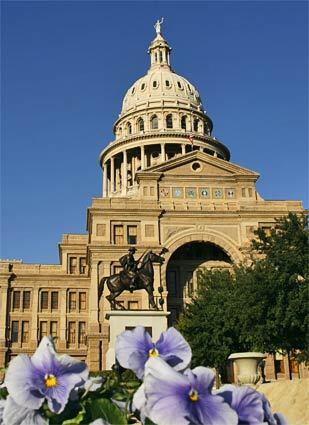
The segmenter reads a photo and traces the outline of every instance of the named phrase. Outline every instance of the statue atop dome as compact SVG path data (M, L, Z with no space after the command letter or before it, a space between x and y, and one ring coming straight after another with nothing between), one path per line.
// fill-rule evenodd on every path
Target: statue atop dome
M160 20L158 19L155 24L154 27L156 31L157 34L160 34L161 32L161 24L162 24L164 20L163 16Z

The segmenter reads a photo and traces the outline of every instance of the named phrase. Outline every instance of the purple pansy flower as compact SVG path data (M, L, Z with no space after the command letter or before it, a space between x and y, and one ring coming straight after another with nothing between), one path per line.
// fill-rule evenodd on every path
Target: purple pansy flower
M26 407L18 405L11 396L8 396L6 400L0 400L4 402L3 406L2 419L0 413L0 424L5 425L48 425L48 421L41 416L38 410L32 410Z
M270 405L265 395L247 386L224 385L217 393L217 395L222 397L237 413L239 418L239 425L258 425L262 424L277 425L288 425L283 415L279 414L272 415Z
M218 396L220 396L237 412L239 420L239 425L257 425L263 423L264 419L264 412L261 394L256 391L252 388L247 386L243 386L223 385L217 393Z
M139 394L140 401L137 396L133 401L136 406L142 405L143 399L147 401L144 409L145 415L150 418L153 422L162 425L205 425L237 425L238 419L236 412L219 396L211 394L211 390L214 380L214 374L210 369L203 367L198 367L192 370L187 370L182 374L176 371L160 358L150 358L146 365L144 383L144 396Z
M53 346L52 339L44 337L35 353L31 358L26 355L19 355L11 361L5 376L5 385L9 393L16 403L22 406L26 406L31 409L39 409L46 398L50 410L55 413L61 413L66 405L71 391L75 388L84 384L88 376L88 370L85 363L78 361L67 355L57 356Z
M190 347L183 337L176 329L171 327L167 331L162 333L158 341L154 344L150 336L144 327L139 326L131 331L125 331L117 337L116 344L116 358L122 367L133 370L139 379L143 379L145 365L148 359L154 357L160 357L177 370L183 370L190 364L192 354Z

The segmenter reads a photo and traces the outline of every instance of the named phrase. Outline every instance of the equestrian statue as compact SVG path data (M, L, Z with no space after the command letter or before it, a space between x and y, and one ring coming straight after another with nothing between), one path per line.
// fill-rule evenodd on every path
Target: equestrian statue
M103 291L105 283L111 293L106 297L110 304L112 309L117 309L117 306L123 309L125 308L115 299L125 290L129 290L132 294L135 290L144 289L148 292L149 304L152 309L158 310L153 294L154 290L153 284L154 280L154 274L153 263L163 264L164 258L161 256L169 250L163 248L159 254L156 254L150 250L146 252L136 261L133 255L136 251L135 247L131 247L126 255L123 256L118 260L123 268L120 273L105 277L100 280L98 288L98 295L100 301ZM159 287L160 294L164 288ZM162 306L163 299L160 302Z

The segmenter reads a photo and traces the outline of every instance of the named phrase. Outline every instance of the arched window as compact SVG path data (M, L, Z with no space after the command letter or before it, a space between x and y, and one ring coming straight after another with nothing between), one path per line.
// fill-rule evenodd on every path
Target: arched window
M204 122L204 134L209 134L209 127L207 122L205 120Z
M127 134L130 135L132 132L132 126L130 122L128 122L126 126L127 130Z
M194 131L197 132L198 131L198 127L199 121L198 119L194 119Z
M181 121L181 128L185 130L186 130L187 117L186 116L182 116Z
M162 62L163 60L162 50L161 52L160 50L159 55L159 61Z
M157 53L155 53L155 62L157 62Z
M152 84L154 89L155 88L157 87L157 81L156 80L154 81L153 82Z
M122 136L122 127L119 127L118 130L118 135L121 136Z
M166 127L169 128L173 128L173 121L172 114L170 114L166 116Z
M150 123L151 121L151 129L158 129L158 119L157 115L153 115L151 118Z
M137 122L138 128L138 130L142 132L143 130L144 132L144 120L141 118L139 118Z

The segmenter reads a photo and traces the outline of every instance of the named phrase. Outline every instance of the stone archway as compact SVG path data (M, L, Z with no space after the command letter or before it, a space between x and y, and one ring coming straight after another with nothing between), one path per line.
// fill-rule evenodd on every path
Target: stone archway
M194 291L197 289L198 281L197 277L199 269L206 267L209 268L230 268L233 263L238 263L243 259L241 254L234 243L226 238L222 238L221 235L202 235L191 235L183 235L169 244L165 245L169 249L162 271L162 282L168 292L167 301L167 308L171 313L169 320L169 325L173 324L182 310L185 303L190 301Z

